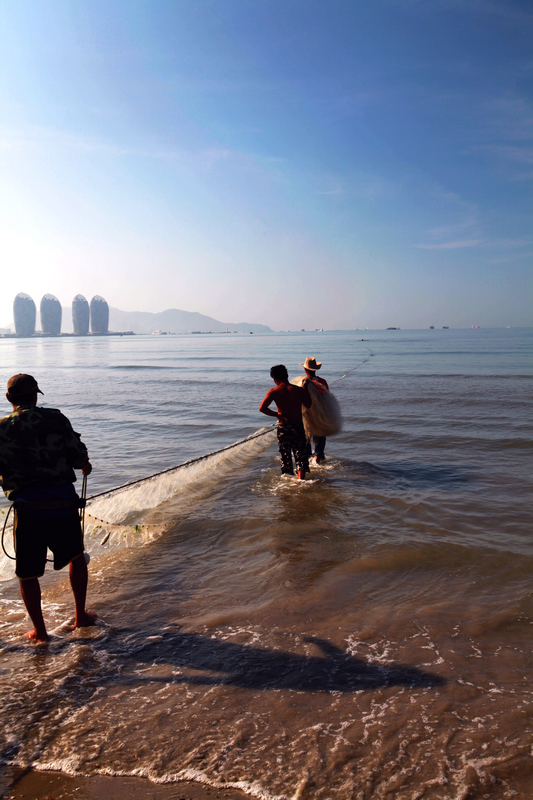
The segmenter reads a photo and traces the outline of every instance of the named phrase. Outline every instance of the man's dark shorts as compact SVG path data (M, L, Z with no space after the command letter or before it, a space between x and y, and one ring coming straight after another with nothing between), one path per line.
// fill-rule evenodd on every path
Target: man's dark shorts
M19 579L39 578L44 574L48 548L54 554L54 570L60 570L84 551L82 530L79 514L73 507L56 509L38 508L39 500L28 497L28 509L21 500L15 502L14 532L16 561L16 574ZM73 504L78 498L71 484L69 488L59 492L51 492L52 496L60 497L59 504L66 498L72 498Z
M294 474L293 460L292 455L294 454L297 469L305 473L309 471L309 467L307 449L307 443L304 428L302 423L290 424L278 425L277 433L281 464L281 472L284 474Z

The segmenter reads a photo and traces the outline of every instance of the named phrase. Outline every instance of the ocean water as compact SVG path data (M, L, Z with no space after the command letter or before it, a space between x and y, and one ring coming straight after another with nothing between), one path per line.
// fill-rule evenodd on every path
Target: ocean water
M38 648L23 639L28 626L9 559L0 560L0 695L2 706L0 757L5 777L14 766L81 774L142 775L157 783L191 779L215 786L235 786L251 797L332 800L533 798L532 726L533 554L531 515L532 329L477 330L306 332L263 335L216 335L0 340L0 383L19 370L34 374L44 392L43 404L63 409L88 446L93 465L86 525L86 545L91 555L88 605L100 614L97 628L70 632L64 624L73 614L67 573L48 570L42 582L45 614L53 642ZM342 408L345 428L327 442L328 461L303 482L280 476L274 428L257 409L270 384L269 366L284 362L294 378L307 355L316 356ZM189 462L183 467L109 495L107 490Z

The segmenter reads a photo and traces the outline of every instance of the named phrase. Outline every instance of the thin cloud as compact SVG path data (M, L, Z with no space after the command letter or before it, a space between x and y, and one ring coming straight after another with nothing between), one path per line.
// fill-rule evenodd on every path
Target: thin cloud
M0 129L0 151L9 149L33 151L47 147L58 146L80 152L106 156L116 156L146 158L150 159L192 161L210 167L218 163L233 160L242 164L254 161L273 167L281 163L284 159L273 157L257 157L252 154L226 148L191 149L179 148L167 149L121 145L93 136L73 134L67 131L50 127L28 126L27 128L16 130Z
M528 252L516 253L514 253L493 258L490 263L496 264L500 264L511 263L524 260L526 258L531 258L533 254Z
M528 179L532 176L530 168L533 163L533 110L530 99L514 93L510 93L486 100L478 105L479 124L478 141L465 148L464 153L468 155L478 154L500 165L505 170L504 177L513 180Z
M323 196L337 196L345 194L346 189L345 186L339 177L326 172L322 174L307 176L310 178L310 182L315 184L314 193Z
M171 150L164 150L123 146L108 142L100 138L86 135L77 135L57 128L37 126L30 126L16 130L2 129L1 149L25 150L33 151L48 146L59 146L87 153L99 153L104 155L135 156L154 158L174 158L185 155L185 151Z
M482 239L471 239L465 240L446 242L431 244L418 244L414 246L421 249L434 250L446 250L480 246L485 248L507 250L519 250L531 246L532 241L524 239L496 239L492 240ZM523 254L518 254L513 258L521 257ZM500 260L508 260L506 257ZM509 255L509 259L514 257Z
M431 250L449 250L466 248L479 246L482 242L482 240L476 239L466 240L433 244L418 244L414 246L420 249Z
M339 185L336 186L329 189L321 190L317 190L317 194L325 196L330 196L339 195L343 193L343 188Z
M435 241L418 246L428 249L452 249L460 247L468 247L477 245L480 241L480 235L481 231L479 210L476 204L464 200L456 193L437 188L432 191L434 197L452 208L452 213L459 218L455 222L428 230L426 234Z
M514 92L509 92L500 96L489 99L483 104L489 116L490 124L493 130L507 140L522 141L530 141L533 134L533 111L530 99Z
M490 242L491 247L495 247L503 249L521 249L525 247L528 247L533 244L533 240L519 239L497 239Z
M526 164L533 164L533 147L523 147L503 144L501 145L490 145L477 148L478 152L483 152L496 157L517 163Z

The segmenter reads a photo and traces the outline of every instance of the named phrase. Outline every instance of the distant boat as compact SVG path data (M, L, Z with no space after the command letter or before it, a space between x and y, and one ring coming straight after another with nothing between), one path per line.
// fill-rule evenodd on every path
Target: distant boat
M432 331L433 329L434 331L435 327L434 325L430 325L429 327Z
M167 335L168 332L166 331L161 330L157 330L152 332L152 335Z
M387 327L386 330L400 330L400 328L396 327ZM367 329L368 331L368 328Z
M481 327L477 325L473 325L472 324L471 329L478 329Z
M449 326L442 326L442 329L449 329Z

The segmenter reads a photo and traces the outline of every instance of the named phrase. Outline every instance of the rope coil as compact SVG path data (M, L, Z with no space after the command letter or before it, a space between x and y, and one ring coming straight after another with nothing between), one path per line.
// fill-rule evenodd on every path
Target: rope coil
M78 504L82 534L82 543L84 539L85 521L85 508L86 502L87 476L84 474L82 482L82 489ZM5 533L10 515L15 506L15 501L9 506L2 529L1 542L2 549L7 558L11 560L16 560L16 556L13 556L8 553L5 546ZM43 503L27 503L27 506L35 508L43 507L50 508L55 507L60 508L66 505L60 501L57 503L50 503L43 505ZM52 559L45 559L49 562L52 562ZM14 530L13 537L14 539Z
M8 509L4 522L2 531L2 535L1 539L2 549L7 558L11 560L16 560L15 557L10 555L7 551L5 547L4 538L8 520L14 505L15 504L11 504Z

